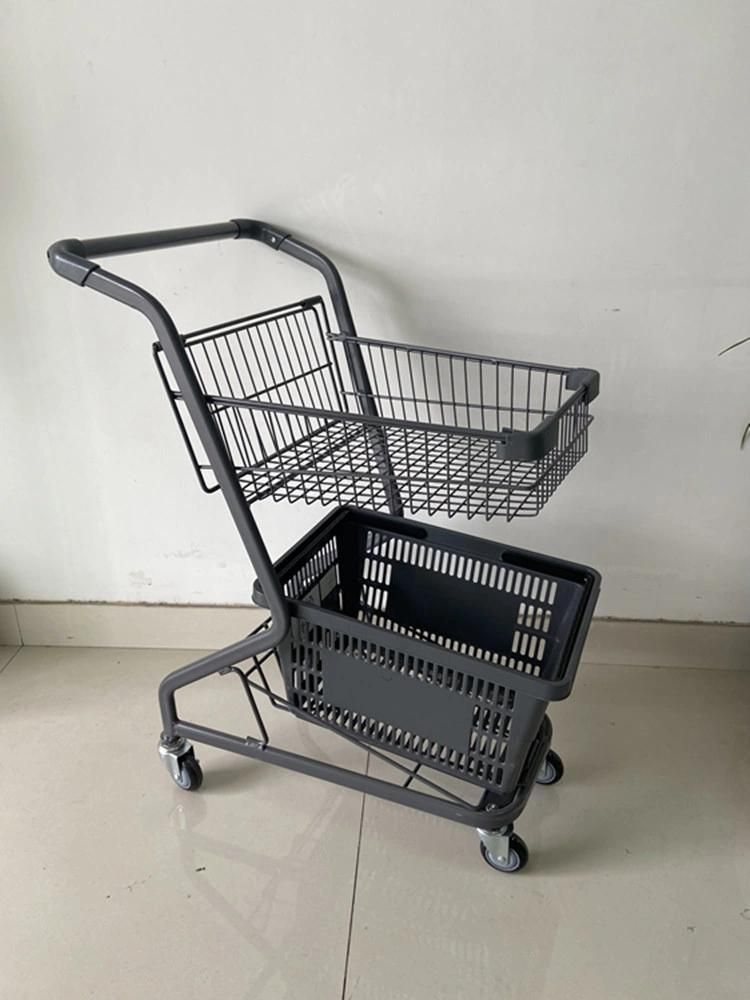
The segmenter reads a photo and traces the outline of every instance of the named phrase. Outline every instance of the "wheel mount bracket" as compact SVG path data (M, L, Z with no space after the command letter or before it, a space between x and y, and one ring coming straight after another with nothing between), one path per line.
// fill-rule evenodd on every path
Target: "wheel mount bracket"
M164 762L173 779L179 783L181 767L180 766L181 760L194 750L189 740L183 737L178 737L166 741L162 739L159 743L158 749L160 757Z

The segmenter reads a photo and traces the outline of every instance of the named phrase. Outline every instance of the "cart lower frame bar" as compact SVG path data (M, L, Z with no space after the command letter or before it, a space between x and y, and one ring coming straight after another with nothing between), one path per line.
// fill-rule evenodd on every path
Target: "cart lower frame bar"
M186 721L178 721L174 727L175 734L196 743L200 743L305 774L466 825L494 832L508 825L522 813L534 784L535 777L543 763L551 742L552 726L546 718L527 763L526 780L522 782L510 803L498 807L487 794L476 807L461 807L455 802L399 785L385 780L267 744L252 738L244 738Z
M159 698L163 724L162 747L175 740L200 743L321 779L444 818L493 833L507 828L523 811L552 742L552 723L546 715L529 750L519 783L511 797L500 797L486 788L477 804L470 803L425 777L405 760L396 760L354 735L344 732L305 714L303 721L334 733L341 739L356 746L399 772L401 784L295 753L272 744L255 694L263 695L274 709L297 715L293 703L272 690L265 675L264 664L274 655L274 648L269 648L269 637L273 631L273 622L268 618L241 641L210 654L167 675L160 684ZM238 674L262 738L240 736L179 719L175 698L176 691L215 673ZM442 795L417 790L411 787L412 782L418 782ZM262 684L250 679L257 672ZM245 669L238 665L249 660L251 664Z

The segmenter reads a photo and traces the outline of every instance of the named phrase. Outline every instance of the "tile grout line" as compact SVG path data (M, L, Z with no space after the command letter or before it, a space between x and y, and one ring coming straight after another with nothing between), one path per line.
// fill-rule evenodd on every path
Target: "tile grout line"
M21 624L18 612L18 607L17 603L13 603L12 605L14 617L16 624L17 632L20 643L20 647L21 646L25 645L22 631Z
M15 651L10 658L0 669L0 675L5 671L7 667L11 664L24 647L21 644Z
M349 921L345 956L344 973L342 985L341 1000L346 1000L346 992L354 917L359 869L364 816L366 797L366 793L363 793L360 815L358 841L356 854ZM365 773L367 775L369 771L370 756L368 751Z

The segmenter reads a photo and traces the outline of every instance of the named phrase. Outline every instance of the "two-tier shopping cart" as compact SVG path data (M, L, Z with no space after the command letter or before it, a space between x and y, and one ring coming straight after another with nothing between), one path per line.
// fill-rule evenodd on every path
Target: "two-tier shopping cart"
M248 636L166 676L159 691L163 729L159 750L178 786L196 791L203 777L192 743L203 743L321 778L478 828L482 855L492 867L505 872L523 869L529 853L513 827L535 783L552 784L562 777L562 761L550 747L552 732L546 705L569 695L599 590L599 575L587 567L405 518L403 513L488 518L536 515L587 450L591 403L598 393L598 374L590 369L541 365L357 336L341 277L330 259L282 229L258 221L239 219L220 224L54 244L47 255L57 274L143 313L157 333L153 356L200 484L206 492L222 491L256 574L254 599L270 616ZM93 262L107 256L219 240L254 239L321 272L335 323L322 296L182 334L155 296ZM261 709L264 703L338 734L388 765L393 781L337 766L274 746ZM238 736L179 718L175 692L216 672L238 677L257 735ZM276 563L272 563L251 511L251 504L266 499L337 507ZM283 696L267 679L274 656L283 676Z

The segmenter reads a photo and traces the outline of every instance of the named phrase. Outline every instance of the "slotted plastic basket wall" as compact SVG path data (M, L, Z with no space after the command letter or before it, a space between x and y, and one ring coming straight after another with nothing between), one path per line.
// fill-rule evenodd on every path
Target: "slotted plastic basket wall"
M596 372L528 364L462 353L331 334L322 300L314 299L188 335L182 338L249 504L263 498L365 507L385 511L396 496L407 511L484 517L536 515L588 449L589 403L598 390ZM204 488L210 489L210 469L181 414L182 400L163 365L159 366ZM347 354L357 343L371 388L366 394L353 385Z
M332 514L275 566L292 610L291 631L278 650L288 698L297 713L397 754L501 793L512 793L549 701L568 696L598 592L599 576L592 570L457 533L372 513L346 509ZM256 583L255 601L265 603Z

